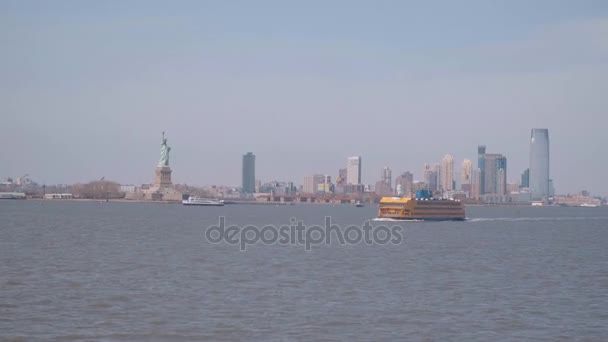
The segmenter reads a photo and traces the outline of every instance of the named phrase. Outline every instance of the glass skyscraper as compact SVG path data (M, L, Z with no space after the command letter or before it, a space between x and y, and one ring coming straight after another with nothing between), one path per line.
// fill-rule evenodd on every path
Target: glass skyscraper
M540 129L536 128L531 130L530 150L529 185L533 200L546 200L549 196L549 164L550 160L549 149L549 138L548 129Z
M484 145L479 145L478 148L478 168L480 171L480 176L479 193L481 194L485 194L485 162L486 146Z
M246 194L253 194L255 191L255 154L249 152L243 156L242 171L242 192Z

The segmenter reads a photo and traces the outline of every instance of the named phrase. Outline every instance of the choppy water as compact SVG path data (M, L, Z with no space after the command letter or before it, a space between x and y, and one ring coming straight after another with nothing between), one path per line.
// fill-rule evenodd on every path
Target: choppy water
M606 340L608 333L608 212L607 208L505 207L468 207L469 222L402 222L404 241L399 245L319 246L306 253L301 246L254 245L242 253L237 246L206 243L203 230L223 215L229 224L289 224L291 216L303 220L305 225L322 223L325 216L330 215L334 223L359 225L375 216L376 208L326 205L191 207L158 204L27 201L0 201L0 340L29 341L113 341L274 340L293 341L334 340L354 341L427 340L491 341L500 340Z

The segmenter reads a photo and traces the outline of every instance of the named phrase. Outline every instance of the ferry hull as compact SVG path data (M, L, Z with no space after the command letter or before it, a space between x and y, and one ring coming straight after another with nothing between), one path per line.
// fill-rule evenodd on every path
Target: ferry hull
M186 206L224 206L224 202L220 200L210 199L191 196L189 198L182 201L182 204Z
M404 221L431 221L435 222L448 221L464 221L467 219L463 218L410 218L390 217L381 217L384 218L390 218L395 220Z
M222 203L188 203L182 202L183 205L188 206L224 206L224 204Z

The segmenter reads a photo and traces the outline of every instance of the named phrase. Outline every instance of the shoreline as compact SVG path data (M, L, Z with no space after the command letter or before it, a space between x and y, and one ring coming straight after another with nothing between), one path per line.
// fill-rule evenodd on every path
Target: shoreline
M6 200L26 200L42 202L88 202L111 203L136 203L159 204L177 204L182 205L181 201L145 200L115 199L80 199L82 198L63 199L26 198L28 199L3 199ZM269 205L280 206L303 205L326 205L355 206L351 203L303 202L274 202L258 201L236 200L226 200L225 206L238 205ZM531 204L506 203L466 204L465 202L464 207L531 207ZM539 207L581 207L579 206L546 205L544 205ZM379 203L363 203L367 206L377 206ZM596 208L606 207L608 205L601 205Z

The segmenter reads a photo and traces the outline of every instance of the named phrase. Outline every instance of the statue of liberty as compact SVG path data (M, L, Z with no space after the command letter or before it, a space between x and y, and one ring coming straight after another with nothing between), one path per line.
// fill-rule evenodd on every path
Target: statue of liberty
M158 164L159 167L165 166L169 166L169 153L171 149L167 144L167 140L165 137L165 133L163 130L162 135L161 152L161 156L160 160Z

